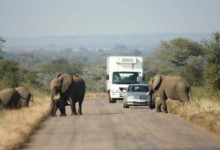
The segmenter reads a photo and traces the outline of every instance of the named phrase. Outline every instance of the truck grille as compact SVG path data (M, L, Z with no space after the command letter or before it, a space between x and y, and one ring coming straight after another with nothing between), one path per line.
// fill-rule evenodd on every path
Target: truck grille
M119 87L120 91L122 91L126 88L120 87L120 89Z

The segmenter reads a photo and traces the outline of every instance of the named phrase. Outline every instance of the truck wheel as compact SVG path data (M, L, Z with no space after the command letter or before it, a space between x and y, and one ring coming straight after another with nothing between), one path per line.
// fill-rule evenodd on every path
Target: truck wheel
M112 102L110 95L110 92L108 92L108 97L109 103L113 103Z
M116 103L116 99L113 99L112 97L112 103Z

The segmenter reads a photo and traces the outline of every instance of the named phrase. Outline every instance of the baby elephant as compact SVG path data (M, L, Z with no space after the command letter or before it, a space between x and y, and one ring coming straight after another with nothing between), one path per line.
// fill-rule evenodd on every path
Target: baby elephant
M59 109L61 113L60 106L60 98L57 99L54 99L53 101L54 105L53 103L54 108L53 108L52 112L54 112L55 115L51 115L54 117L58 116L56 114L57 109ZM65 106L70 106L70 105L66 100L66 102ZM52 114L54 113L50 113Z

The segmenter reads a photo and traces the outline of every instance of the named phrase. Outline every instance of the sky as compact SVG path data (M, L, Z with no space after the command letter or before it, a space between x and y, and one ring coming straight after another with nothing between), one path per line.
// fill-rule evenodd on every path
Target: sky
M30 37L53 36L64 36L87 35L105 35L140 34L163 33L211 33L216 31L220 31L220 0L0 0L0 37Z

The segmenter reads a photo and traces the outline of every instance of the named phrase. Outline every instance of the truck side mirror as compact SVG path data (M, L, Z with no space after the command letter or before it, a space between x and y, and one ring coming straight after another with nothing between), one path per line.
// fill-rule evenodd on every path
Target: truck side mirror
M109 75L106 75L106 80L109 80Z

